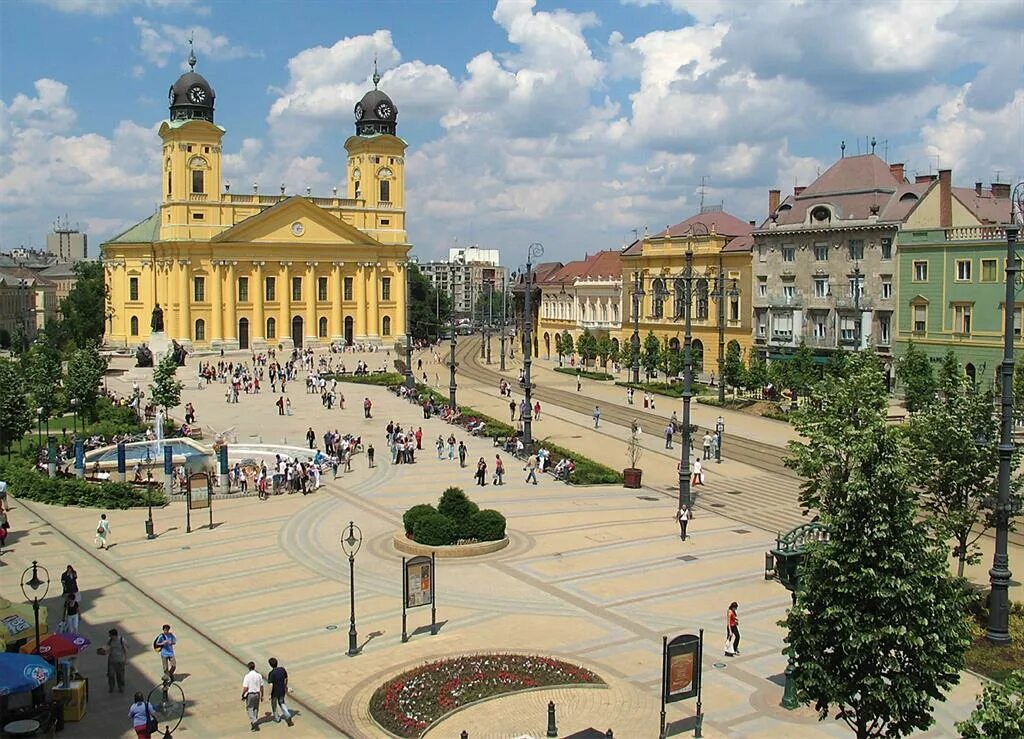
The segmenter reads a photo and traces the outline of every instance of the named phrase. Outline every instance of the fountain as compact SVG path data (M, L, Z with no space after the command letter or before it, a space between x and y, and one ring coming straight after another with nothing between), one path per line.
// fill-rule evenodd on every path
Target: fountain
M154 420L155 449L154 458L159 460L163 460L164 436L164 415L162 411L157 410Z

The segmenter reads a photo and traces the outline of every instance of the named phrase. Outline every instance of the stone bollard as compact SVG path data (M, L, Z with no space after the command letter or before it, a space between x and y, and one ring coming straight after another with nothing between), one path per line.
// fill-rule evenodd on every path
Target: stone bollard
M610 728L606 731L605 735L606 739L613 739L613 732Z
M558 732L556 724L556 711L554 701L549 701L548 708L548 724L546 733L546 737L553 737L557 739L558 735Z
M469 739L469 735L467 731L463 730L460 735L460 739Z

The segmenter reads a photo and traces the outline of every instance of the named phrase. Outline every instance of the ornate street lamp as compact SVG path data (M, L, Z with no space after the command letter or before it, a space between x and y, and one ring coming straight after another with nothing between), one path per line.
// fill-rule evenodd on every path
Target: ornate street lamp
M455 262L450 262L449 267L450 275L449 285L451 301L449 315L450 343L450 370L449 403L453 411L457 410L456 393L457 386L456 381L456 329L454 317L455 295Z
M170 739L180 726L183 720L185 711L185 694L179 682L172 681L168 676L164 676L163 681L151 689L146 697L146 702L157 708L157 723L162 719L164 723L164 729L159 739ZM154 702L154 696L159 690L161 698L159 702ZM157 738L157 733L152 733L153 738Z
M355 614L354 587L354 560L362 542L361 530L351 520L346 534L341 540L342 549L348 558L350 571L350 617L349 642L347 655L351 657L356 656L359 652L357 644L357 636Z
M635 274L635 280L633 294L633 319L634 329L630 342L632 357L632 382L639 385L640 349L639 324L640 313L643 299L645 293L643 288L642 275L638 270Z
M411 290L410 286L411 266L417 262L416 257L410 257L405 264L405 293L406 297L405 304L405 332L406 336L405 347L405 383L407 387L411 389L415 386L415 379L411 368L412 354L411 325Z
M1013 437L1013 385L1014 363L1015 295L1018 271L1016 245L1018 233L1024 221L1024 180L1015 186L1011 199L1010 221L1005 228L1007 242L1003 348L1004 352L1000 370L1001 412L998 481L998 497L993 506L996 520L996 536L993 564L990 570L989 622L986 633L987 639L995 645L1009 646L1011 642L1009 627L1009 603L1008 590L1012 574L1008 566L1008 535L1010 519L1016 511L1010 499L1010 480L1014 450Z
M505 357L505 347L507 327L508 282L510 278L505 273L503 268L502 277L502 324L500 336L500 371L504 372L506 370ZM515 274L510 275L514 279Z
M725 424L724 417L720 415L717 420L716 425L717 444L716 447L716 463L721 463L722 449L723 438L724 436Z
M544 251L543 245L537 241L529 245L528 250L526 268L526 288L524 334L524 369L525 391L525 412L523 416L524 433L523 438L524 444L528 451L532 444L531 365L533 351L532 324L532 293L533 287L532 260L543 255Z
M48 571L43 565L38 565L37 561L33 560L32 565L26 568L21 577L21 589L27 601L31 602L33 608L35 632L35 644L34 653L39 654L40 632L39 607L40 601L45 598L48 592L50 581Z
M146 538L149 540L156 539L153 515L151 492L152 484L152 465L153 461L150 447L147 444L145 461L147 470L146 489L146 496L148 511L148 516L145 524Z

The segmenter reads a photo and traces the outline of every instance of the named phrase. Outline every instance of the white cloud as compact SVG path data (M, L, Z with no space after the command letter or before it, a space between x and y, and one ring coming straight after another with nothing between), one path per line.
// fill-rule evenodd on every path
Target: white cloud
M179 26L163 23L157 23L135 16L132 21L139 33L139 51L146 60L160 68L167 66L168 61L179 57L182 70L187 69L188 46L187 40L194 35L194 43L197 56L218 60L231 60L252 57L262 56L262 53L251 50L242 45L232 43L227 36L216 33L204 26Z

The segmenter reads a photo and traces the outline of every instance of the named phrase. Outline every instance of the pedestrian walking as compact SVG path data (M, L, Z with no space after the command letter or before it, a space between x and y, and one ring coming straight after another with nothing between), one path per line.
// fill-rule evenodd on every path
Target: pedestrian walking
M504 467L500 455L496 454L492 483L496 485L503 485Z
M595 429L599 427L601 412L599 406L595 406L593 414L594 426Z
M487 465L484 457L480 457L478 461L477 468L475 475L476 479L476 484L479 486L485 486L486 484L485 478L486 478Z
M281 417L285 415L284 406L284 398L282 395L275 403L278 409L278 413Z
M314 447L316 435L311 426L310 426L306 434L306 439L308 443L308 447L312 450Z
M418 427L415 433L416 446L416 450L422 450L422 438L423 434L422 427Z
M685 541L687 537L687 528L689 520L692 518L692 514L688 506L684 502L676 513L675 518L679 525L680 529L680 534L681 540Z
M468 450L464 442L465 441L460 441L458 447L458 454L460 465L463 469L466 465L465 463Z
M437 459L442 461L444 450L444 442L443 438L440 434L437 439L435 444L437 452Z
M63 618L65 625L65 633L79 633L80 629L80 605L76 599L75 594L68 593L63 604Z
M580 377L578 373L576 380L577 378L577 392L580 392L581 390L582 385Z
M447 452L449 461L453 461L454 457L456 442L454 435L450 435L447 441L447 446L448 450Z
M273 657L268 660L271 668L266 680L270 685L270 691L272 714L274 721L279 723L283 719L290 728L293 724L291 712L285 702L288 690L288 675L286 669L280 666L277 659ZM279 707L282 715L278 716Z
M8 499L8 484L4 481L0 481L0 506L5 512L10 510Z
M712 439L710 432L706 432L702 439L703 459L707 460L711 458Z
M105 648L107 659L108 692L113 693L116 686L120 693L124 693L125 679L125 669L127 658L127 644L116 628L108 630L108 641Z
M255 669L255 663L251 661L247 663L248 671L243 678L241 696L245 704L251 731L260 731L258 724L260 705L263 696L264 684L262 676Z
M671 423L669 423L664 430L665 444L665 449L673 449L673 437L674 429Z
M65 572L61 574L62 590L62 595L66 597L69 594L73 594L76 600L80 599L78 582L77 581L78 576L77 572L71 564L68 564Z
M285 413L288 417L292 415L292 403L289 397L285 397Z
M532 484L537 485L536 473L539 463L538 458L536 454L531 454L529 457L525 468L528 472L525 482L532 482Z
M738 604L734 600L729 607L726 616L727 630L726 635L725 656L738 656L740 653L739 647L740 641L740 633L738 627L739 620L737 613Z
M711 436L711 444L710 453L711 457L716 459L719 463L721 461L720 452L721 434L717 432Z
M171 629L171 625L163 624L161 633L154 639L153 647L160 655L164 678L172 682L174 681L174 675L176 668L175 648L176 644L176 638Z
M368 446L366 450L369 468L375 468L374 456L375 452L372 442Z
M0 505L0 548L5 546L10 524L7 511Z
M533 408L534 416L534 420L540 421L541 408L541 404L537 401L536 401Z
M691 481L691 485L695 486L698 485L704 485L704 475L700 458L694 458L693 463Z
M110 534L110 525L105 514L101 514L100 518L97 524L95 543L98 548L103 549L108 549L108 538Z
M363 407L364 411L364 417L368 419L372 417L371 413L372 407L372 403L368 397L364 397Z
M510 421L515 422L516 405L514 400L510 400L509 404L510 412Z
M157 710L155 706L146 701L142 692L135 692L134 701L129 710L128 715L138 739L151 739L152 733L158 731L155 714Z

